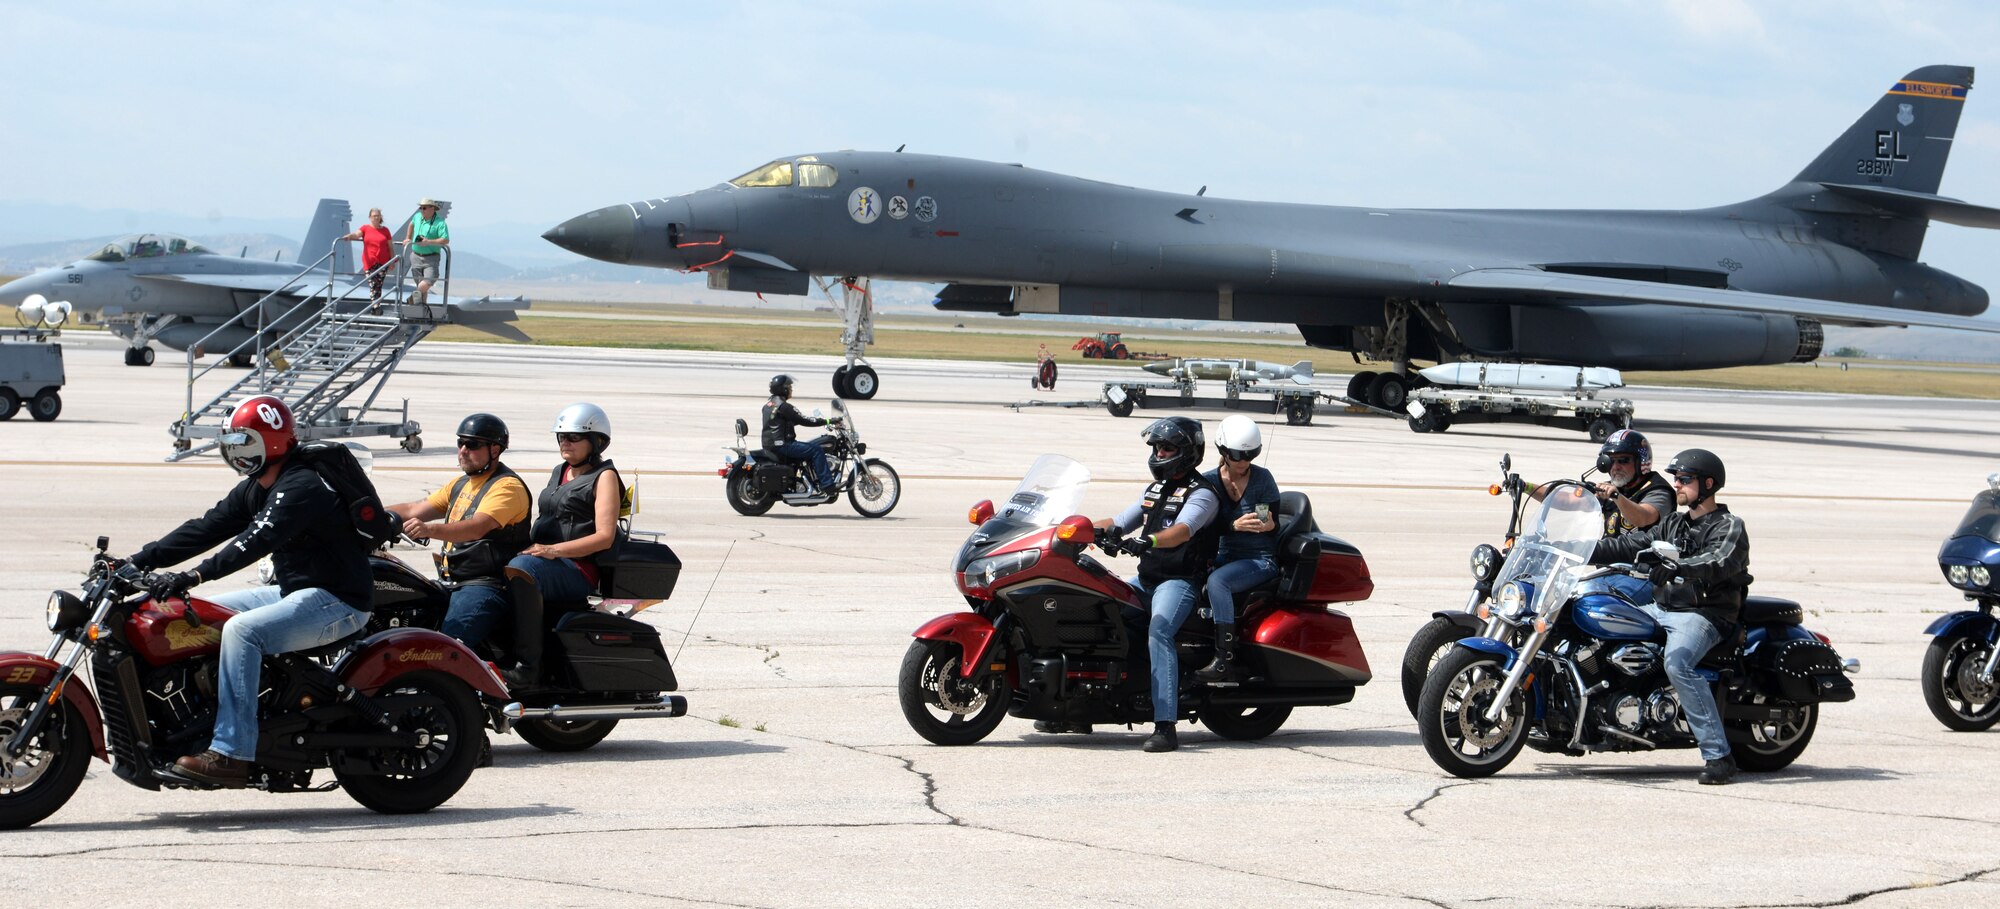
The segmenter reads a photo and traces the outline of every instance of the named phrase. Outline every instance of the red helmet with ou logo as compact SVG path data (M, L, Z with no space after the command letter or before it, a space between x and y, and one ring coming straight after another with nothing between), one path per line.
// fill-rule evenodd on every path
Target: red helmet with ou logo
M270 463L287 454L295 447L297 439L291 412L281 399L271 395L258 395L244 400L235 408L219 441L222 455L234 470L242 475L254 477L260 474Z

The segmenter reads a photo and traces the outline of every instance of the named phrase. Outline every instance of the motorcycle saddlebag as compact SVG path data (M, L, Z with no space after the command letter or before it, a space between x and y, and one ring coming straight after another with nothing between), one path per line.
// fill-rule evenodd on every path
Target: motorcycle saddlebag
M605 576L603 593L607 598L620 599L663 600L670 598L683 565L673 550L664 543L629 538L620 543L616 557Z
M759 462L755 467L751 485L761 497L781 494L788 489L794 470L789 464Z
M1364 559L1357 547L1329 534L1315 532L1301 534L1281 544L1279 596L1287 601L1317 603L1352 602L1366 600L1373 592L1372 578Z
M641 621L592 611L566 613L556 624L555 634L576 687L587 692L656 692L677 690L677 681L663 647L658 629Z
M1841 668L1841 660L1832 647L1813 638L1793 638L1762 648L1758 661L1776 684L1777 693L1784 699L1800 703L1845 702L1854 699L1853 685Z

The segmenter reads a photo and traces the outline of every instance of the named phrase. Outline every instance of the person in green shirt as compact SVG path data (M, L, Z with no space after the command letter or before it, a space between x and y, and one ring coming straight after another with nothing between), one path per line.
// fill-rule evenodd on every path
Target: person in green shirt
M428 291L438 278L440 271L441 252L449 243L449 231L436 201L426 197L418 205L418 217L411 223L410 270L417 281L416 304L426 303Z

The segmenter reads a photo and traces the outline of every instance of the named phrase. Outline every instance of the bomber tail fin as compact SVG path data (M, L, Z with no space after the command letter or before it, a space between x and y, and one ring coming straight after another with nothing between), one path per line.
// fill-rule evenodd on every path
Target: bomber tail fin
M348 233L352 214L347 200L322 198L310 222L296 261L302 266L323 258L339 237ZM336 250L332 262L335 272L353 272L355 264L351 244L341 243Z
M1920 68L1894 83L1886 93L1795 178L1799 183L1866 184L1913 193L1936 194L1965 102L1973 83L1974 69L1966 66L1936 65Z

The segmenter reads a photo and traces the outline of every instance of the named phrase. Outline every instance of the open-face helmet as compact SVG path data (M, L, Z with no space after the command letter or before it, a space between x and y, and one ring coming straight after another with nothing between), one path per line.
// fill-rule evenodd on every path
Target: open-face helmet
M1219 454L1224 460L1252 461L1260 454L1262 445L1261 431L1257 423L1248 416L1237 414L1224 419L1219 428L1216 444Z
M1604 441L1597 456L1597 468L1601 471L1610 472L1612 455L1623 454L1633 455L1637 464L1635 476L1642 476L1652 470L1652 451L1649 441L1642 433L1631 429L1620 429L1611 433Z
M566 406L559 414L552 429L555 434L580 433L592 436L592 452L593 456L607 448L611 434L609 419L603 409L594 404L581 402Z
M258 395L246 399L238 404L228 420L226 429L219 441L219 448L224 458L236 472L244 476L257 477L272 464L292 451L298 441L291 411L281 399L272 395Z
M457 438L471 438L497 445L503 449L509 446L509 432L505 423L498 416L488 413L475 413L464 418L457 430Z

